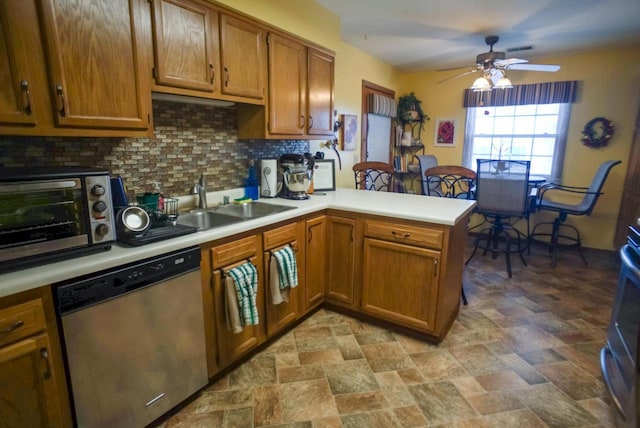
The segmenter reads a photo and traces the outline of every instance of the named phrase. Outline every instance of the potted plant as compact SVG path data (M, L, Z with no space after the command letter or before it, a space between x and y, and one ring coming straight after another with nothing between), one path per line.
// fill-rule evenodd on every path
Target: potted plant
M421 101L417 98L413 92L412 92L407 95L399 96L397 108L397 120L404 130L405 125L408 124L412 126L419 123L418 134L418 138L419 140L421 129L422 131L424 122L431 119L423 112L421 105Z

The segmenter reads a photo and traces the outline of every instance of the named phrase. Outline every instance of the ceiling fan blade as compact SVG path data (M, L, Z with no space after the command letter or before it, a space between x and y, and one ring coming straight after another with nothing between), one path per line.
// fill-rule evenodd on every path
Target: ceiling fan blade
M438 69L435 71L450 71L463 69L467 69L472 67L474 66L468 65L466 66L450 67L448 68Z
M477 69L472 69L460 74L452 76L437 82L438 84L447 81L462 77L470 74L475 73L479 70Z
M496 66L505 67L515 64L521 64L528 63L528 60L516 58L507 58L505 59L499 60L495 60L494 63Z
M547 72L555 72L561 69L559 65L532 64L513 64L505 67L505 69L512 70L540 71Z

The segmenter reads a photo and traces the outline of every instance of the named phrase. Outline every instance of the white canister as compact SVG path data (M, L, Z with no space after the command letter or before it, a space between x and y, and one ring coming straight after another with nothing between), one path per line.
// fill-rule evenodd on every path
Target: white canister
M261 161L260 171L261 193L261 197L276 197L278 192L277 189L277 174L278 172L277 159L265 159Z

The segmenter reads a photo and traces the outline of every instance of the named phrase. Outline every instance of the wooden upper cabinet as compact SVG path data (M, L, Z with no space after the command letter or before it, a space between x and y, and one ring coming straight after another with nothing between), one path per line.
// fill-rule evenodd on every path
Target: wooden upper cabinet
M221 76L219 60L218 19L217 11L204 5L187 0L153 0L152 17L154 43L155 65L154 75L157 84L208 92L219 92Z
M333 136L334 76L334 56L328 52L317 49L302 41L276 32L270 32L267 38L269 90L267 107L238 106L238 138L271 139L314 139Z
M304 135L308 119L306 115L306 47L300 43L288 38L275 34L269 34L268 38L269 102L269 115L268 130L272 134Z
M0 87L0 124L35 125L37 108L33 105L32 94L33 80L32 75L34 71L30 65L30 57L34 44L39 44L36 32L30 32L24 31L24 23L37 17L33 1L17 0L0 1L0 79L3 83Z
M58 126L73 127L145 129L149 127L150 115L150 93L145 80L140 78L141 68L135 24L137 11L134 7L134 0L87 1L59 0L41 0L45 38L45 50L49 65L50 89L56 112L55 119Z
M247 21L222 13L220 13L220 41L222 76L222 86L221 90L223 94L259 99L264 99L264 73L263 69L264 43L264 32L262 28Z
M309 47L307 58L308 63L307 106L307 133L310 135L333 135L333 130L334 88L334 74L335 58L333 56Z

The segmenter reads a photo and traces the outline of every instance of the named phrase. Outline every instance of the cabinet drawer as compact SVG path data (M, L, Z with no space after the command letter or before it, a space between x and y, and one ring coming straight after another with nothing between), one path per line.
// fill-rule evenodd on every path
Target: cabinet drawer
M7 344L31 335L45 329L46 324L43 306L41 298L24 303L19 304L0 310L0 346Z
M292 224L288 225L277 228L263 233L263 242L265 250L270 250L276 247L284 245L292 242L296 240L297 223Z
M256 255L259 247L256 236L249 237L218 246L211 249L212 263L212 268L215 269L220 268L244 259L247 259Z
M377 221L369 220L365 222L365 235L369 237L379 238L385 240L438 249L442 248L444 231L425 227L420 227L404 225L399 225Z

